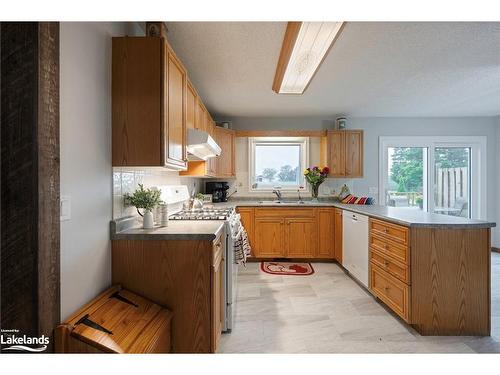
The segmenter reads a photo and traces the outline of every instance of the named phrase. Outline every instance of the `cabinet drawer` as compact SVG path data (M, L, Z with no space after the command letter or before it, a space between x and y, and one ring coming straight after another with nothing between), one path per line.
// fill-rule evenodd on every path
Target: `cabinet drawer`
M302 217L315 217L315 209L311 208L272 208L255 208L255 217L283 217L281 218L289 217L293 218Z
M409 275L409 268L408 266L395 261L391 258L373 249L370 249L370 255L371 263L374 264L407 284L409 284L410 280Z
M370 228L371 232L380 236L391 240L395 242L406 246L408 243L409 232L408 228L398 225L374 219L370 219Z
M407 322L409 322L409 286L392 276L372 263L370 269L370 290L382 301L403 319Z
M383 237L378 236L372 231L370 235L369 243L370 247L380 252L389 257L401 262L405 265L408 265L409 261L409 252L408 247L398 244Z

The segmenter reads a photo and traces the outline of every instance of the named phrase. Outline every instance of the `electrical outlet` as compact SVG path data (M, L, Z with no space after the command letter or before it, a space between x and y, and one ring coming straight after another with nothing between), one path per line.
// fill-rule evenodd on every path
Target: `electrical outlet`
M60 199L60 221L66 221L71 219L71 197L69 196L61 196Z

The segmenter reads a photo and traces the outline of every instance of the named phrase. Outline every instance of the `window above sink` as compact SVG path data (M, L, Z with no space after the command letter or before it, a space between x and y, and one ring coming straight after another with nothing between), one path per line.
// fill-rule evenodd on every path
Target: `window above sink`
M280 186L280 190L287 191L307 190L307 185L304 178L303 171L308 165L309 161L309 137L255 137L249 139L249 190L253 192L271 192L275 186Z

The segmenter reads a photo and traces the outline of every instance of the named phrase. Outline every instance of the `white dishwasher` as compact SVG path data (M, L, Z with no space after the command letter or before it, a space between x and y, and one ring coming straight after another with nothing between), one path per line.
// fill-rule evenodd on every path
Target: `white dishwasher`
M343 257L342 261L343 265L349 272L353 276L364 285L368 287L369 274L368 273L369 258L368 237L368 216L357 214L349 211L343 210Z

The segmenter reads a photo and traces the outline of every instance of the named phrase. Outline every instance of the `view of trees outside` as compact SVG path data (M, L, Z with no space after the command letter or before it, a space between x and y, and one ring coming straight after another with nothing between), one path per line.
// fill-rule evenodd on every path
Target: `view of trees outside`
M423 153L424 149L419 147L399 147L393 148L392 159L392 165L390 169L390 178L396 185L396 190L399 192L423 192Z
M434 205L441 213L453 215L468 215L467 209L468 197L468 185L470 149L462 147L435 147L434 152L435 163L434 165L435 181L439 188L435 190ZM425 197L423 196L426 170L425 164L427 148L421 147L389 147L388 152L389 181L387 195L387 204L392 206L409 207L418 207L422 210Z
M262 172L262 179L268 182L293 182L293 183L297 182L297 177L299 172L299 168L297 165L294 169L291 165L284 165L280 167L279 171L273 168L265 168Z
M254 180L256 187L265 187L279 185L288 186L301 185L302 178L300 162L300 144L286 144L282 145L276 144L258 144L255 148L255 163Z
M424 175L426 167L424 164L424 153L428 152L426 148L418 147L392 147L388 149L388 169L389 173L388 180L388 190L386 193L387 204L391 206L402 207L417 207L423 210L424 202L423 190L424 180Z

